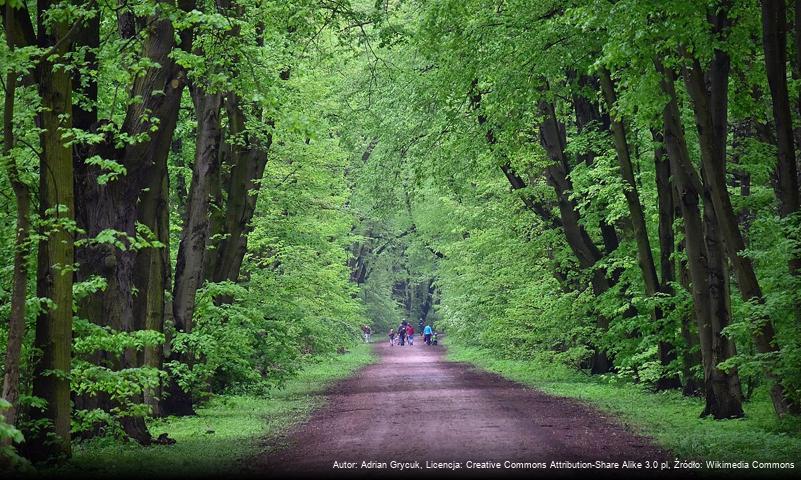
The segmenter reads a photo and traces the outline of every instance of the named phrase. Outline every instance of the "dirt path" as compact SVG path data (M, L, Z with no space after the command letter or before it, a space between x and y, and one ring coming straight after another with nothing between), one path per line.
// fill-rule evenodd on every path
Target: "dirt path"
M362 468L362 462L387 462L386 470L393 470L391 461L419 463L419 473L458 473L469 469L467 462L490 462L480 467L497 467L505 473L525 470L504 466L504 462L600 461L611 462L664 460L670 457L646 439L632 433L603 414L577 402L547 395L489 373L478 371L467 364L445 361L442 347L413 346L393 347L383 343L374 347L381 360L329 389L328 403L306 422L289 433L281 449L256 460L255 470L259 472L306 474L317 473L368 474L377 470ZM451 462L439 468L426 468L426 462ZM344 469L334 468L335 462L352 462ZM492 470L480 470L487 475Z

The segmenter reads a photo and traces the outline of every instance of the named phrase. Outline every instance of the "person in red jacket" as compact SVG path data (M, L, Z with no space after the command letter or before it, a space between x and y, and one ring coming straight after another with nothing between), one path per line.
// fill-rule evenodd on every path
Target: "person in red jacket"
M414 336L415 331L411 323L409 323L406 328L407 337L409 346L413 346L413 342Z

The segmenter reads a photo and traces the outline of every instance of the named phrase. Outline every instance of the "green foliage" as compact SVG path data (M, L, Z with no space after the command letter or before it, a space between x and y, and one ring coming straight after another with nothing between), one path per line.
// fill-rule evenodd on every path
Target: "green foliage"
M88 406L95 402L105 408L74 408L71 430L77 434L87 434L98 431L121 438L126 437L119 421L124 417L135 416L151 416L150 407L142 403L142 395L146 391L155 389L165 379L163 371L148 366L119 368L120 364L130 362L131 356L147 347L160 346L164 341L164 334L150 330L127 332L114 331L110 326L100 326L76 317L74 324L74 339L73 350L75 355L70 373L70 388L78 398L86 399Z
M16 469L23 468L25 463L24 459L20 457L10 443L15 442L19 443L24 441L24 437L21 431L6 422L5 413L7 409L11 407L10 403L4 399L0 398L0 462L10 465Z
M646 296L624 193L625 189L607 120L579 126L573 103L580 96L606 110L599 87L578 82L582 75L596 77L600 68L611 70L619 99L609 114L625 121L637 193L643 208L653 256L658 263L660 244L653 131L660 131L665 101L653 59L681 71L692 54L706 69L717 46L731 55L728 179L731 198L764 294L764 306L742 302L732 281L732 324L726 331L740 354L722 366L740 368L747 395L761 384L763 366L780 373L785 389L794 399L799 386L797 309L799 280L788 272L787 261L800 246L797 219L778 220L772 181L777 151L763 132L771 128L770 98L754 92L767 90L761 46L748 39L758 38L760 12L756 2L734 2L730 12L731 27L724 41L714 37L703 9L691 1L650 2L569 1L565 2L506 2L502 7L474 0L395 5L377 28L381 46L357 67L362 70L342 85L349 106L356 98L371 116L347 122L361 129L348 135L355 149L378 142L365 164L356 161L354 198L369 218L379 219L380 228L399 232L398 224L417 226L398 250L417 247L428 255L421 263L396 254L394 262L372 258L372 278L390 278L381 289L390 290L400 270L434 272L439 321L460 343L488 348L508 359L542 354L585 369L593 349L601 349L612 357L618 375L651 385L666 374L687 375L681 366L696 353L683 335L696 336L688 285L677 278L666 295ZM616 229L621 244L590 269L579 265L563 234L523 206L520 198L533 198L554 216L560 216L554 191L544 171L551 163L539 140L538 124L542 121L541 101L550 101L564 126L566 162L570 165L568 195L578 208L581 226L600 250L605 247L599 226L603 221ZM699 164L700 145L689 95L680 76L676 84L691 157ZM774 325L780 352L768 355L756 354L752 335L768 317ZM617 282L601 295L593 291L590 284L595 269ZM510 165L527 186L511 192L499 165ZM663 366L656 346L661 342L674 346L677 359ZM685 256L681 251L672 257L677 274ZM680 219L674 226L676 245L683 239ZM665 316L658 324L652 320L657 306ZM610 322L603 332L596 325L600 317ZM420 263L436 266L419 269Z
M245 287L228 282L223 284L207 284L198 294L194 329L189 333L177 332L172 342L172 349L192 359L188 364L177 360L166 363L165 367L178 381L183 388L199 399L207 398L212 392L237 391L263 391L271 386L280 385L297 370L302 351L295 339L299 329L291 321L271 319L267 317L264 297ZM233 302L219 302L222 297L231 298Z
M176 441L175 445L155 445L144 447L131 442L121 442L112 438L98 438L76 444L73 459L65 466L47 469L46 473L52 475L126 475L130 474L162 476L181 472L203 476L215 474L236 475L250 464L245 461L263 450L266 437L271 445L279 445L279 436L290 427L305 420L323 401L322 393L330 382L348 375L360 367L374 361L368 346L356 346L344 355L326 355L305 366L279 389L271 391L269 395L231 395L217 396L198 409L197 416L154 420L149 427L155 435L165 432Z
M801 402L801 330L798 323L800 277L789 272L788 259L801 257L801 217L778 218L774 184L777 150L762 48L759 1L733 1L724 39L712 33L705 10L718 7L717 2L636 0L504 1L457 0L380 2L289 0L200 2L186 11L184 3L138 0L127 2L56 2L34 20L37 31L73 25L76 33L97 18L102 41L92 46L73 39L66 55L57 56L47 47L0 42L0 77L18 79L10 130L16 142L0 160L5 169L15 165L21 182L39 196L42 106L35 74L45 58L71 74L73 114L96 110L97 120L89 129L65 128L60 135L97 184L100 202L115 202L112 189L138 180L147 154L128 164L118 156L166 133L158 148L167 150L167 199L156 208L168 218L166 235L139 211L123 211L132 232L98 227L88 239L63 204L32 215L26 326L22 349L22 406L47 406L30 394L37 352L32 348L37 314L58 305L55 299L36 297L38 242L59 229L77 235L76 248L103 251L102 274L75 284L73 362L69 377L75 401L74 432L123 436L120 418L150 415L148 398L172 377L200 403L210 401L200 421L183 423L189 446L203 445L202 423L222 414L217 394L279 397L306 373L303 367L353 345L364 323L381 335L402 320L434 322L461 346L491 351L499 366L532 378L570 379L552 391L572 395L584 387L601 403L620 391L626 393L613 409L635 409L655 398L644 392L666 375L680 374L685 382L700 373L695 361L693 300L682 275L685 262L681 219L673 223L675 278L656 295L647 295L626 195L636 190L624 182L609 125L612 119L625 122L636 187L654 259L660 258L660 216L655 159L665 103L655 59L678 72L677 93L692 162L699 166L701 148L690 97L680 75L696 60L705 69L718 48L730 55L726 181L765 300L761 304L731 296L732 322L725 330L738 352L720 367L737 369L754 412L763 412L764 367L776 372L790 398ZM193 102L199 92L221 95L219 171L211 185L208 256L228 237L225 206L257 199L252 220L239 219L247 237L246 254L235 282L199 283L190 330L177 332L171 324L172 289L181 237L196 234L185 230L200 124ZM114 325L84 306L131 272L141 252L165 253L163 310L153 331L127 320ZM700 440L695 401L667 394L665 406L647 415L650 425L677 429L663 441L682 452L744 451L734 434L792 453L794 446L761 430L798 428L794 420L769 425L761 420L716 427L708 448L689 446ZM567 189L560 198L548 169L555 164L540 140L545 105L551 105L563 128ZM272 415L273 403L239 396L231 403L238 420L220 428L232 442L257 434L258 422L246 408ZM13 259L16 218L9 174L0 177L0 256ZM577 229L603 256L596 264L586 265L555 222L572 201L579 216ZM245 166L231 163L232 154L247 150L246 163L266 154L267 168L244 198L229 198L228 185ZM162 79L165 66L143 53L155 37L142 23L165 29L176 42L192 34L192 45L163 45L179 69ZM174 126L140 105L186 83ZM597 382L578 381L597 350L610 355L615 371ZM107 439L88 445L77 457L91 459L108 448L129 461L142 450ZM758 354L752 338L768 318L776 330L777 353ZM8 317L13 267L0 265L0 316ZM609 70L619 98L607 106L596 84L600 70ZM198 447L188 460L206 468L223 453ZM579 99L597 107L599 117L584 125L576 116ZM139 278L127 298L136 302L146 297ZM52 266L64 276L82 271L79 264ZM674 361L660 361L659 345L673 346ZM156 91L140 92L141 83L156 77L161 81ZM150 189L124 192L142 205ZM136 26L129 37L120 32L126 14ZM791 80L791 102L798 102L798 78ZM613 279L609 289L597 289L596 278ZM18 434L0 422L0 439ZM0 347L5 351L8 330L0 324ZM22 416L19 429L42 427ZM526 185L509 187L510 170ZM167 363L142 360L166 352ZM614 228L617 243L602 233ZM521 199L542 206L537 213ZM169 457L161 448L152 459Z

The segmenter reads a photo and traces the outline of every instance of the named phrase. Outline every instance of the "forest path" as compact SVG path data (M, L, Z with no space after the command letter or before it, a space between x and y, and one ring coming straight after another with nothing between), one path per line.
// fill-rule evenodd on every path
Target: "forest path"
M506 461L533 462L602 460L609 462L640 461L671 458L649 440L633 433L606 415L578 402L545 394L465 364L445 360L443 346L427 346L419 340L414 346L391 346L385 341L373 346L380 360L332 386L327 392L327 404L312 415L310 419L289 432L283 449L266 454L255 460L254 473L310 474L315 473L369 474L377 471L359 468L363 462L419 462L421 470L402 473L446 473L448 469L426 469L426 462L460 462L464 474L467 462ZM333 468L335 462L355 462L351 468L340 470ZM487 470L473 470L474 473L492 473Z

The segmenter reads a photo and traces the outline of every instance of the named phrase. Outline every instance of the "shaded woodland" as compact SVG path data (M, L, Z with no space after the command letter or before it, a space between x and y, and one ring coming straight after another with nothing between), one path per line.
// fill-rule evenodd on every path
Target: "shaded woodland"
M3 386L0 431L3 458L59 462L69 457L73 441L105 435L158 444L147 426L152 417L189 414L211 396L237 392L265 395L308 362L348 347L367 323L380 335L399 321L433 322L455 342L487 348L501 357L546 359L584 371L705 399L702 415L720 419L743 417L750 401L769 401L779 418L801 413L801 1L767 0L384 1L156 0L4 0L1 55L3 111L0 252L8 261L0 273Z

